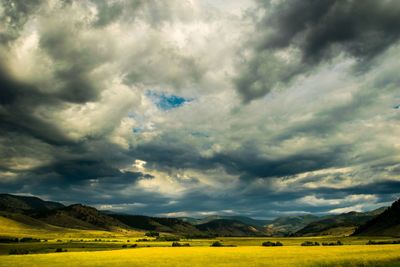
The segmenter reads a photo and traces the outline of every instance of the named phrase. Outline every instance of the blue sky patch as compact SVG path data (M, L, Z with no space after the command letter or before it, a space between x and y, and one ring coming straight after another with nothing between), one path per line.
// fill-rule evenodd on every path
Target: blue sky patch
M169 110L180 107L180 106L185 105L184 104L192 101L192 99L190 99L175 95L171 94L167 94L162 92L148 91L146 95L150 98L157 107L162 110Z

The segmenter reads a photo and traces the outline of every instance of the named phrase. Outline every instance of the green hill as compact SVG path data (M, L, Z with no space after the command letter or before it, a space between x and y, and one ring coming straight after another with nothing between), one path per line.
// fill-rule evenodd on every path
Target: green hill
M194 225L202 224L210 222L214 220L224 219L229 220L233 220L241 222L249 225L263 227L268 224L271 223L271 220L265 220L255 219L245 216L235 216L215 215L210 215L212 216L207 216L203 218L197 219L199 218L183 217L178 218L184 221L188 222Z
M365 223L384 211L387 208L383 207L369 212L351 212L335 215L325 216L315 221L310 223L295 233L296 236L307 236L330 235L348 235L352 234L357 227Z
M307 214L306 215L302 215L286 216L279 217L271 222L270 224L266 225L266 230L269 235L276 236L286 236L294 233L304 227L308 224L321 218L313 215Z
M380 214L359 227L354 233L354 235L359 236L387 236L400 237L400 199L393 203L391 207L387 208L385 211Z
M124 224L110 216L104 214L92 207L87 206L79 204L74 204L60 209L41 212L34 214L33 217L40 220L50 224L62 227L72 228L76 229L99 230L116 230L121 228L124 229L130 228Z
M0 211L3 211L19 213L27 213L35 211L45 211L52 210L65 207L60 203L48 201L45 201L39 198L30 196L21 196L6 194L0 194Z
M264 228L250 225L244 223L239 221L233 220L221 219L217 219L219 220L214 220L203 224L197 225L196 228L203 232L209 235L218 236L226 236L224 237L233 236L265 236L266 234Z
M191 224L180 219L174 218L162 218L137 215L114 214L110 215L110 216L133 228L138 229L152 231L171 233L189 235L201 235L201 233L196 227Z

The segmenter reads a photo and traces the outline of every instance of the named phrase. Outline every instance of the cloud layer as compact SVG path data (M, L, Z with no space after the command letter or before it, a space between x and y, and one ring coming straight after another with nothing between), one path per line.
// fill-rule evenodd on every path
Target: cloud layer
M3 1L0 6L0 186L4 192L32 194L53 200L87 203L98 207L132 213L172 216L215 214L239 214L267 218L285 214L310 212L323 213L371 209L388 203L397 197L400 187L399 105L400 101L398 73L400 6L396 1L255 1L164 1L117 0L49 1Z

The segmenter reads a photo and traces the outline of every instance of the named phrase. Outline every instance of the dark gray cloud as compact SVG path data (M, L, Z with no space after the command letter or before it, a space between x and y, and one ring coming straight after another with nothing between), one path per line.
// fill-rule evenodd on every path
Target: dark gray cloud
M393 91L398 88L397 62L398 50L382 58L383 64L373 60L397 42L399 5L393 1L299 1L257 2L266 15L257 23L257 38L249 47L244 33L238 33L240 26L249 23L246 18L204 9L203 4L187 1L94 1L60 1L51 5L44 1L1 1L0 7L0 189L5 192L34 194L58 201L79 202L133 213L152 214L179 214L236 213L259 217L272 217L287 212L325 212L362 203L368 198L377 203L391 201L398 190L398 145L394 137L397 130L398 115ZM234 63L239 41L254 54L238 69L241 73L235 83L245 100L249 101L263 96L274 87L285 87L301 74L314 72L319 85L312 87L307 81L296 91L242 105L229 83L235 72ZM319 76L319 67L340 53L362 63L371 62L378 70L362 69L369 74L359 78L345 68L334 69L327 72L344 72L345 81L334 85ZM166 108L149 96L149 91L160 97L174 97ZM314 207L306 197L315 198L320 204Z
M1 103L2 108L0 112L2 119L0 119L0 130L3 136L10 134L18 136L19 135L27 135L55 145L70 143L70 141L56 126L41 119L34 115L33 112L37 107L46 106L50 108L59 105L61 103L57 96L41 92L36 86L25 82L18 81L11 77L0 65L0 82L2 86L0 92Z
M357 69L364 71L371 67L371 60L398 42L400 35L400 5L398 1L380 1L368 0L364 1L334 0L321 1L309 0L304 1L294 0L286 0L274 2L268 1L259 1L259 8L265 10L266 15L262 18L257 27L257 31L260 35L259 40L255 41L254 55L246 64L241 74L236 80L236 86L246 102L263 96L279 85L288 83L300 74L306 74L318 67L320 63L330 62L334 57L343 54L358 61ZM280 58L276 53L285 49L290 53L290 60Z

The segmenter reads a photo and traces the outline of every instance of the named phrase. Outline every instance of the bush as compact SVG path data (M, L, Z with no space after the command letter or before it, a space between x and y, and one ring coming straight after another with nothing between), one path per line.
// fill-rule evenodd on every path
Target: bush
M134 248L135 248L139 245L136 244L133 244L129 247Z
M317 242L306 241L302 243L301 246L319 246L321 245Z
M142 239L137 239L136 242L146 242L151 240L149 240L144 238Z
M67 250L63 250L62 248L58 248L54 251L57 252L67 252Z
M160 235L158 232L154 231L150 231L146 233L145 232L145 236L152 237L159 237Z
M265 241L267 242L263 242L262 245L263 246L283 246L283 245L282 243L278 241L276 243L269 241Z
M344 244L340 241L338 241L336 242L326 243L322 243L322 246L340 246Z
M125 244L121 246L123 247L121 248L127 248L127 245Z
M262 245L263 246L275 246L275 243L274 243L270 241L265 241L267 242L263 242Z
M9 255L22 255L29 254L29 251L25 249L12 249L9 251Z
M160 237L157 237L157 241L180 241L180 238L176 236L164 236Z
M390 244L400 244L400 240L386 241L374 241L370 240L365 244L370 245L375 245Z
M0 238L0 243L14 243L18 242L18 238Z
M40 239L33 238L29 237L24 237L20 239L19 242L40 242Z
M216 241L212 243L211 246L212 247L223 247L223 244L221 242L217 241Z
M172 245L172 247L188 247L191 245L188 243L182 243L184 244L177 242L173 242Z

